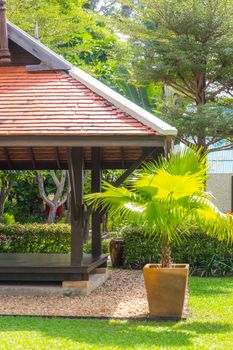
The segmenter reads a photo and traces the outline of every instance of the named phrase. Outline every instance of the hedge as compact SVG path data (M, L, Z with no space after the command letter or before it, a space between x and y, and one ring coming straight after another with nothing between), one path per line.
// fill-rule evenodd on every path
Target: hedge
M12 253L68 253L70 249L70 226L66 224L33 224L19 225L21 224L6 225L0 224L0 252L3 253L9 252Z
M190 263L190 273L192 274L204 276L219 276L227 274L233 274L233 245L229 246L226 242L219 242L218 240L198 231L194 231L191 236L184 240L180 245L172 246L172 260L177 263ZM160 244L157 240L153 240L144 236L142 227L128 227L122 230L121 235L124 239L124 253L125 267L136 268L142 268L147 263L158 263L160 259L161 249Z
M68 253L70 250L70 226L66 224L30 224L22 225L18 224L8 225L0 224L0 253ZM179 246L172 246L172 257L174 262L181 263L190 263L190 273L205 276L217 276L227 274L233 274L233 246L228 246L225 242L221 242L202 233L197 231L192 233L190 237L182 242ZM147 263L159 262L161 250L159 242L145 237L143 233L142 227L126 227L119 233L124 239L124 253L125 267L130 268L141 268ZM108 253L109 244L109 240L104 240L102 246L102 253ZM84 246L84 253L91 253L91 242L87 242Z
M70 225L66 224L25 224L27 225L16 224L8 225L0 224L0 253L70 253ZM102 254L108 253L109 241L102 241ZM84 246L84 253L91 253L91 243L89 240Z

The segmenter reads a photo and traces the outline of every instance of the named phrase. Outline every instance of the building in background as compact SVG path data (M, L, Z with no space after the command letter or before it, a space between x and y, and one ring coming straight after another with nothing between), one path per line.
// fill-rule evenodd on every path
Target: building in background
M229 150L219 151L213 152L208 155L208 164L209 166L207 184L207 191L211 192L214 197L213 201L223 213L229 211L233 212L233 149Z

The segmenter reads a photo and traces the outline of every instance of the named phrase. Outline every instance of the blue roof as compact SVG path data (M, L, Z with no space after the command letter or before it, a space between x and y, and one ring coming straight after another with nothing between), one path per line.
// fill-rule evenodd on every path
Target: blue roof
M218 151L210 153L207 158L209 167L208 173L211 174L233 174L233 148L232 150Z

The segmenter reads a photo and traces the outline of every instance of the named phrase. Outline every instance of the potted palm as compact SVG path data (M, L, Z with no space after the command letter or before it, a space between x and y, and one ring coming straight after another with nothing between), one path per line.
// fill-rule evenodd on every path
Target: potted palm
M172 263L170 245L179 242L189 236L193 228L198 227L208 234L216 237L220 240L226 239L230 242L233 238L233 225L231 216L222 213L210 202L210 195L205 192L206 174L206 156L191 149L187 149L177 154L171 154L167 160L162 158L157 162L145 164L142 170L137 172L129 182L127 186L117 188L105 181L103 185L104 192L86 195L86 201L96 209L101 208L107 211L110 216L118 215L132 223L143 225L145 232L152 239L157 239L161 241L161 258L159 264L149 264L144 267L144 277L148 300L150 317L177 318L182 316L188 273L188 265Z

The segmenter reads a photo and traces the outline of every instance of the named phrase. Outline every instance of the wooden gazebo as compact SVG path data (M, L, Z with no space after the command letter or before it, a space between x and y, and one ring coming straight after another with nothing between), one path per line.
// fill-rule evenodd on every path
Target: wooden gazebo
M123 97L89 75L74 66L14 25L6 22L4 0L0 0L0 169L69 169L72 190L71 221L71 255L53 254L0 254L0 280L35 281L75 281L88 280L90 272L98 267L106 266L106 256L101 255L101 227L100 216L96 211L92 215L92 255L83 255L83 169L92 169L92 192L101 191L101 169L126 169L114 185L119 186L145 159L153 159L166 151L167 139L177 133L175 129Z

